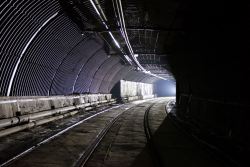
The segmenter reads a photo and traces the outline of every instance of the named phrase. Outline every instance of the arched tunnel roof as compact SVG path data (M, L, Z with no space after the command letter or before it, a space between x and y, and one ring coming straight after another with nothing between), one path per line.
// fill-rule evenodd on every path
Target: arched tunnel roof
M0 4L0 63L0 95L50 95L80 93L108 93L120 79L142 82L153 83L160 79L145 72L147 70L164 78L173 79L173 75L187 93L195 94L207 97L217 97L221 99L225 96L240 97L244 94L244 98L248 100L248 91L249 79L240 75L247 76L249 70L248 59L249 48L246 44L249 39L249 26L248 21L249 11L247 5L210 1L203 2L194 0L190 1L178 0L174 1L168 0L124 0L122 3L128 38L131 44L134 54L138 56L137 59L145 70L138 71L138 66L130 66L126 59L124 52L129 54L129 47L120 30L122 26L117 24L117 10L113 9L112 0L98 0L102 9L106 16L107 30L103 24L102 20L91 4L91 0L74 0L70 1L58 0L16 1L2 0ZM111 36L119 42L119 47L123 49L122 54ZM239 89L231 89L235 86ZM109 37L109 33L114 34Z
M107 49L107 45L101 36L96 33L91 33L80 30L78 25L64 12L62 7L57 0L47 1L48 0L28 1L17 0L15 1L9 1L5 0L0 3L1 8L0 21L1 26L0 46L1 50L0 79L0 94L17 96L22 95L52 95L82 93L109 93L113 86L121 79L140 82L153 83L160 79L138 71L133 67L126 65L118 56L110 54L109 49ZM134 37L130 34L132 41Z

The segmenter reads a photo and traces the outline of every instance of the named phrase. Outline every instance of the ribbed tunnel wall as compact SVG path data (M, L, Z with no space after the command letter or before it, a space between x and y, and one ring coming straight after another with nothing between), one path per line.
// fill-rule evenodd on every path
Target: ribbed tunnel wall
M121 79L141 82L152 83L156 81L156 78L135 71L130 67L123 65L118 57L108 56L105 48L105 44L98 34L90 34L80 31L76 25L66 16L59 5L58 1L54 0L49 1L45 0L28 1L18 0L13 1L5 0L0 2L1 13L0 14L0 63L0 95L24 96L31 95L53 95L79 93L109 93L113 86Z

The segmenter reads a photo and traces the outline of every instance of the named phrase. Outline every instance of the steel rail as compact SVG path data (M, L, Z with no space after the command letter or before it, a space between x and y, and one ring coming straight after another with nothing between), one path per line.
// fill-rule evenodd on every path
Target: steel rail
M144 128L146 136L148 141L150 141L152 137L152 133L149 125L149 112L151 108L152 108L155 103L151 104L146 110L144 116Z
M138 103L138 104L132 107L128 108L127 108L122 112L119 114L114 118L101 130L93 141L87 148L79 159L74 166L75 167L84 167L87 163L90 158L93 154L102 141L103 139L109 131L117 121L126 111L131 110L131 109L136 107L142 103ZM146 110L150 110L150 109L153 105L152 103Z
M19 159L28 153L39 147L44 144L47 143L52 140L68 131L77 126L88 120L97 116L100 114L110 111L111 109L118 108L122 106L123 106L123 104L121 105L115 106L101 111L89 116L89 117L86 118L77 122L70 126L64 129L49 137L38 143L33 145L24 151L15 156L1 164L0 163L0 167L4 167L9 165L15 161Z
M117 116L110 121L109 122L98 134L91 144L89 145L78 160L75 165L72 166L76 167L82 167L87 163L89 159L92 155L101 142L108 132L121 116L124 112L128 110L127 108L126 110L125 110L117 115ZM131 109L130 107L129 109Z
M151 156L153 159L154 164L159 167L163 166L158 152L155 146L154 145L152 132L150 128L149 121L149 113L154 104L157 104L155 103L151 104L146 110L144 116L144 129L147 140L148 146L149 144L149 149Z

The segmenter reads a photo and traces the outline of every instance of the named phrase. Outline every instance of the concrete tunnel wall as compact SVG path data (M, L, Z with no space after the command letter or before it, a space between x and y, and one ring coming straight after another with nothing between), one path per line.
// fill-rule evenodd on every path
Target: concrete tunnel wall
M167 60L175 77L177 85L177 94L176 92L178 114L189 123L199 130L199 133L206 142L215 145L228 155L231 155L232 159L238 159L238 162L249 164L250 140L250 126L249 122L250 114L250 107L249 103L250 99L250 91L249 87L250 83L249 70L250 72L249 59L249 46L250 32L249 34L250 25L248 21L250 15L249 4L237 3L226 1L194 1L182 1L182 3L176 12L181 16L176 19L174 27L179 28L184 32L171 32L172 39L168 46L169 55ZM167 1L166 5L156 6L152 5L151 11L159 10L163 11L166 10L167 3L177 4L178 2ZM165 22L165 17L154 18L159 24Z
M64 95L76 93L109 93L112 88L120 79L152 83L158 79L133 70L129 67L125 66L118 57L111 56L107 54L105 43L98 35L81 32L75 24L63 12L57 0L47 1L48 0L30 1L15 0L17 1L1 1L0 4L3 10L0 15L1 20L0 53L0 69L0 95L4 96L8 95L15 96L29 96L34 95L38 96L59 95Z

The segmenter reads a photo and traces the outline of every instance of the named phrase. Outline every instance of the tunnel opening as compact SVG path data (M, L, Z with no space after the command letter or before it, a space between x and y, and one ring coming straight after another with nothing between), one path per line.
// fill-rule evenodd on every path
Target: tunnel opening
M119 82L115 84L115 86L111 89L111 93L114 98L118 99L119 102L126 102L134 100L145 99L147 99L157 97L176 97L176 85L174 81L172 80L159 80L151 84L147 83L128 81L124 80L120 80Z
M173 81L160 80L156 82L154 86L155 86L155 92L157 95L157 97L176 97L176 83Z

